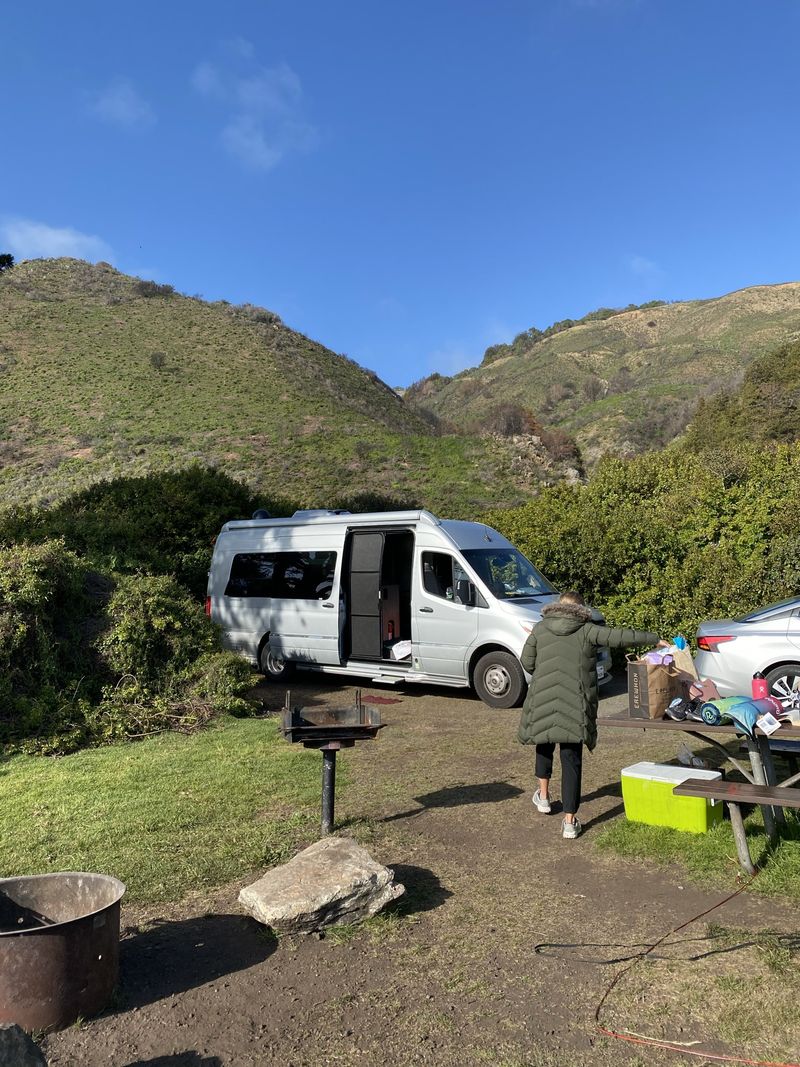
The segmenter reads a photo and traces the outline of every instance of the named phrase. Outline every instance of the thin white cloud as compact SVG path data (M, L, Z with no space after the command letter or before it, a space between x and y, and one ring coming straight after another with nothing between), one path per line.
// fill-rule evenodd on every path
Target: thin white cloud
M446 342L443 346L433 351L428 358L428 364L430 368L430 373L437 372L449 376L454 375L463 370L477 365L480 361L464 346L457 342Z
M83 233L70 227L54 227L42 222L16 217L7 217L0 220L0 238L4 246L18 259L70 257L89 260L95 262L100 260L113 262L114 254L110 246L101 238Z
M664 270L654 261L638 254L635 254L628 257L627 264L632 273L641 279L650 280L659 280L665 276Z
M239 80L236 84L236 91L241 108L248 114L256 115L295 118L302 101L302 88L299 78L287 64L282 63L273 68L261 70L257 75Z
M226 89L219 71L213 64L205 62L198 65L192 73L191 82L193 88L202 95L223 100L226 95Z
M270 170L281 160L283 153L277 145L269 142L263 129L256 119L248 115L238 115L222 131L222 141L229 152L249 168L259 170Z
M300 79L288 64L282 63L270 68L261 67L244 74L235 73L217 64L203 62L196 67L191 78L191 83L197 94L227 105L229 113L221 132L221 141L228 153L249 169L266 172L272 169L289 154L311 151L319 141L318 129L305 117L304 95ZM248 60L252 54L252 45L238 38L238 58Z
M90 113L105 122L128 129L145 128L155 123L155 114L149 103L142 97L129 79L121 78L115 80L99 93L89 106Z
M255 51L253 43L242 36L236 36L225 41L223 46L226 52L235 58L248 60L254 57Z

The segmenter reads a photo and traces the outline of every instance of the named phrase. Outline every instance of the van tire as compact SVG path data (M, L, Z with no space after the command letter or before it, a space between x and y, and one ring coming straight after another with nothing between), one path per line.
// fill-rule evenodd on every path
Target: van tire
M516 657L510 653L498 650L486 654L478 660L473 670L472 683L475 691L483 703L493 708L510 708L518 706L522 701L526 685L524 673Z
M294 668L294 664L273 653L270 648L269 643L265 643L260 654L259 665L267 681L280 682L288 678L292 675Z

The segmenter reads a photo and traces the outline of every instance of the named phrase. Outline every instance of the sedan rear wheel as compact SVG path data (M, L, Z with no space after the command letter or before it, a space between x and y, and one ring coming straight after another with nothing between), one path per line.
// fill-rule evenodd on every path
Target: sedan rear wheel
M771 670L766 676L770 695L780 700L784 708L800 707L800 664L784 664Z

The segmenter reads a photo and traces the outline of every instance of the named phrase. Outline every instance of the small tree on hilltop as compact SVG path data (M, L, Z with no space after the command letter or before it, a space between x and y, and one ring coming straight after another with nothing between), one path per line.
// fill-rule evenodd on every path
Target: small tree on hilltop
M8 253L0 254L0 274L10 269L14 266L14 256Z

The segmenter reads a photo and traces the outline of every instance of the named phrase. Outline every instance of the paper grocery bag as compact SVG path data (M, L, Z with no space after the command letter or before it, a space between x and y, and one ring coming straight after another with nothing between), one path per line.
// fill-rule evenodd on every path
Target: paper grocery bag
M683 695L683 686L680 672L673 667L654 664L628 656L627 670L628 677L629 716L644 719L659 719L664 717L666 709L673 698Z
M680 649L673 646L669 650L673 656L675 667L683 674L695 679L698 677L692 656L688 649Z

